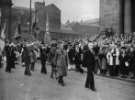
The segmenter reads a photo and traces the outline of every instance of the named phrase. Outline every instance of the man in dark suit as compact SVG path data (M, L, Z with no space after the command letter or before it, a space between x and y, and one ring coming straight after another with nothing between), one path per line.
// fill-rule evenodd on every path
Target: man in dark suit
M7 42L4 49L5 50L6 60L6 67L5 71L7 72L11 72L11 65L10 67L11 62L10 58L12 58L10 56L11 48L9 43Z
M10 59L11 63L10 64L11 68L15 68L15 61L17 60L15 52L15 48L14 44L11 45L10 54Z
M24 74L30 76L31 76L30 63L31 63L30 56L30 48L26 46L24 46L24 49L23 54L25 66L25 70Z
M43 46L40 48L40 54L41 66L41 73L46 74L47 74L46 64L47 56L46 48Z
M94 56L91 51L90 49L89 51L89 47L86 45L85 47L84 45L84 49L83 60L83 67L84 65L87 69L87 76L85 84L86 89L87 88L89 88L93 91L95 91L95 87L94 78L94 73L93 75L94 72L95 60Z
M82 62L81 59L81 50L79 46L79 45L78 43L75 47L75 61L76 71L82 73L84 72L82 68L81 67Z

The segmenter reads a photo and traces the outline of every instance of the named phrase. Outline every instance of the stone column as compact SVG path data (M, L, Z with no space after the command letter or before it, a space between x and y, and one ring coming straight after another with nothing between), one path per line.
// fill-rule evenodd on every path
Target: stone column
M120 4L118 5L120 5L119 10L120 13L119 18L120 20L119 21L120 25L119 23L120 27L120 32L119 30L120 34L124 34L124 13L125 9L124 11L125 6L124 8L125 2L125 0L120 0Z
M131 0L125 0L125 2L124 7L125 5L124 12L124 31L125 33L129 33L132 32L131 23L131 15L132 17L131 12Z

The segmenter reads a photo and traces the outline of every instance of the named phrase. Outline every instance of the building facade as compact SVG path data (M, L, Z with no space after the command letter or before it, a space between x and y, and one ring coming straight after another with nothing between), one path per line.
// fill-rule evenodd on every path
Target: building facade
M49 29L52 30L60 29L61 27L61 11L56 5L52 4L49 5L45 7L46 13L47 18L48 16L49 25Z
M135 0L100 0L100 30L105 30L103 29L109 28L113 29L114 32L119 33L126 33L135 32L135 22L134 24L135 20L134 18L135 14L135 10L134 3L135 5Z
M50 40L50 39L55 40L66 40L78 38L80 36L76 33L78 32L74 32L70 30L71 31L63 30L61 27L61 11L57 6L53 4L51 4L47 5L46 7L44 2L35 2L35 17L37 29L37 33L38 31L37 36L38 40L40 40L46 42Z
M35 19L38 27L41 28L42 31L45 31L46 29L46 24L48 20L49 26L50 31L51 30L60 29L61 27L61 12L59 8L57 7L55 6L57 5L52 4L45 6L45 3L39 2L35 2Z
M11 11L12 4L12 1L10 0L0 0L0 10L1 14L0 19L0 25L1 29L2 29L5 24L6 26L5 34L6 32L5 36L6 34L6 38L10 39L11 29L11 15L12 11L11 13L12 9ZM1 30L0 31L1 33Z
M56 30L50 31L50 35L52 40L73 40L81 38L83 36L81 34L72 30L67 30L59 29L61 30Z
M29 17L30 15L29 8L19 7L13 7L12 10L12 35L14 35L14 33L15 33L18 26L20 24L21 29L21 33L26 32L27 33L29 29L28 30L29 24L28 26L29 22ZM26 27L28 28L25 28Z
M39 29L40 30L45 31L45 30L46 26L45 28L46 23L46 19L45 10L45 3L43 2L35 2L35 20L36 24Z

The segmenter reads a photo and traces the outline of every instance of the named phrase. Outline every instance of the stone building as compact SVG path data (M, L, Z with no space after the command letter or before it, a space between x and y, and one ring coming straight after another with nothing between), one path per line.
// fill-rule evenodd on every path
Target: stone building
M12 8L12 33L14 36L14 32L15 33L18 26L20 23L21 30L22 32L20 33L27 32L28 32L29 28L28 30L29 26L28 27L29 18L29 14L30 16L29 12L29 8L21 7L16 7L16 6ZM27 29L24 29L24 27L27 27Z
M61 11L56 5L52 4L49 5L45 7L46 11L46 15L49 19L49 26L50 30L60 29L61 27Z
M29 26L30 18L29 20L30 16L30 9L25 7L14 6L13 8L12 6L12 15L11 20L12 18L11 28L11 32L10 37L13 42L16 38L17 37L22 36L23 37L27 37L29 34L30 36L29 37L32 37L33 34L30 34L29 31ZM34 11L35 12L32 8L32 22L34 22L34 13L35 15ZM28 38L30 39L32 38Z
M36 18L35 16L36 19L35 19L39 28L43 31L47 30L46 29L47 16L49 19L48 18L49 23L49 29L51 30L60 29L61 25L61 11L60 10L56 5L52 4L45 6L45 3L40 2L36 2L35 5L35 14Z
M50 35L52 40L73 40L81 38L83 36L81 34L75 31L71 30L59 29L61 30L54 30L50 31Z
M135 14L134 10L135 12L135 0L100 0L100 30L103 30L107 28L112 28L114 32L121 33L126 33L135 32L135 20L134 18Z
M6 38L10 39L11 27L11 10L12 4L12 0L0 0L0 10L1 14L0 19L0 27L2 28L5 23L6 25L6 31L4 32L6 32L5 36L6 34ZM0 31L1 31L1 30L0 29Z
M61 11L57 6L53 4L51 4L47 5L46 7L44 2L35 2L35 17L37 29L37 33L38 31L37 36L38 40L44 41L48 40L47 41L51 39L56 40L61 40L59 39L63 40L72 39L79 38L79 35L77 34L78 33L71 30L64 30L60 27L62 27L61 24Z
M35 2L35 18L36 24L39 29L40 30L45 31L46 20L45 9L45 3L43 2Z

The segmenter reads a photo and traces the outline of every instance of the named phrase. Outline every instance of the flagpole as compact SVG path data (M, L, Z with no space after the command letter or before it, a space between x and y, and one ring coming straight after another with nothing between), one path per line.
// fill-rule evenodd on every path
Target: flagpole
M32 0L30 0L30 10L29 23L29 32L31 35L31 30L32 20L31 16L32 17L31 4Z

